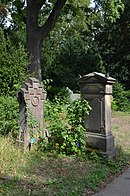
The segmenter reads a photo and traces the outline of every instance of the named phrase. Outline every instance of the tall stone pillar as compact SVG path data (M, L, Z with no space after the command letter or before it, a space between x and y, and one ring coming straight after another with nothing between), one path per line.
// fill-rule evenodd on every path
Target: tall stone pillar
M20 90L17 92L17 96L19 103L19 126L20 124L19 136L18 141L24 143L24 149L26 150L32 142L33 143L39 136L39 134L43 134L43 128L44 106L44 102L46 98L46 93L42 87L40 83L36 78L32 78L30 77L22 86Z
M79 79L79 82L81 94L84 99L88 100L92 109L89 115L85 115L85 125L88 144L92 147L109 156L112 157L115 155L114 144L114 138L112 134L111 127L111 104L112 86L115 82L114 78L108 76L108 77L103 74L95 72L85 75Z

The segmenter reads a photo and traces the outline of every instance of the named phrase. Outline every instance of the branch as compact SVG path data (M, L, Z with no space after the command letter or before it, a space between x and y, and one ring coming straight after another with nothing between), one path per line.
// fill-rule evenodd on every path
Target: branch
M33 28L38 28L38 15L41 8L46 1L47 0L27 0L27 25L31 26Z
M47 20L41 29L41 34L43 40L48 34L51 30L55 23L60 13L60 12L64 6L67 0L57 0L54 6L52 11L49 16Z

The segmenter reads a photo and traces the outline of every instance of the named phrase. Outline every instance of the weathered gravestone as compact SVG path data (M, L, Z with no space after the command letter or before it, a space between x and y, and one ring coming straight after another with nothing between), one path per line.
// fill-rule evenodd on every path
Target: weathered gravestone
M70 99L72 102L79 99L80 97L80 93L73 93L73 91L67 87L66 86L66 90L68 91L70 98Z
M33 143L35 139L39 137L39 135L43 134L43 120L44 112L43 110L44 106L44 102L46 98L46 93L43 89L39 81L35 78L29 78L22 86L20 90L17 92L17 96L19 103L19 121L20 129L19 131L18 142L23 142L24 144L24 150L27 150L31 144L32 143Z
M87 140L90 146L96 149L97 149L107 155L112 157L115 155L114 144L114 138L111 131L111 104L112 86L115 82L115 79L113 78L100 73L94 72L87 75L85 75L79 79L79 82L81 94L84 99L88 100L92 109L89 115L85 115L85 126L86 130Z

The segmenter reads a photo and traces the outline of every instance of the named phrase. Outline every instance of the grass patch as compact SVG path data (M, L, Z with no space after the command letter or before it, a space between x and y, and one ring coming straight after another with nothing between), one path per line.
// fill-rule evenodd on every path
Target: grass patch
M113 112L112 115L112 132L115 137L115 143L117 147L122 148L123 152L126 154L130 155L130 112Z
M45 155L41 154L38 156L33 156L31 160L27 163L29 167L27 169L24 165L26 171L26 175L21 175L21 177L17 177L17 175L11 176L10 178L1 180L1 193L4 195L49 195L47 196L56 195L85 195L91 190L95 191L99 189L99 185L103 185L108 178L116 173L121 171L124 166L126 165L127 159L122 158L122 159L119 163L119 159L114 161L107 159L102 158L104 157L99 157L95 160L86 158L81 159L81 157L72 157L54 156L54 154L47 154Z
M117 156L115 160L111 160L104 157L100 156L93 152L89 152L82 156L66 156L48 153L42 153L34 151L24 154L23 151L19 150L11 138L0 137L0 195L5 196L9 195L10 196L19 195L21 196L32 195L59 196L64 195L69 196L82 196L86 195L91 192L96 191L101 187L105 186L106 182L112 179L114 175L119 174L129 162L130 158L129 147L130 144L126 142L126 138L130 139L129 131L128 127L130 126L130 114L122 115L115 113L112 119L113 129L113 133L116 138L116 146Z
M0 138L0 174L3 175L7 175L5 174L13 176L19 174L21 169L21 165L23 167L25 166L27 161L26 157L20 149L16 148L16 145L15 147L14 142L12 138L10 137L5 137L7 138L1 137Z

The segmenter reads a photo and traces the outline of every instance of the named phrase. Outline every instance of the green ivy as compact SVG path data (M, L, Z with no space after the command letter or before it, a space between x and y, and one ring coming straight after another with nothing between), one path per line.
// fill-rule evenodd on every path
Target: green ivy
M55 98L56 99L52 102L48 100L46 101L45 112L45 118L47 129L50 133L50 137L46 149L51 150L53 150L59 153L68 155L71 154L78 154L84 152L86 145L84 130L85 130L83 120L84 122L84 113L89 113L90 107L87 101L85 100L79 99L73 102L69 102L65 104L61 99ZM42 147L44 146L42 143Z

